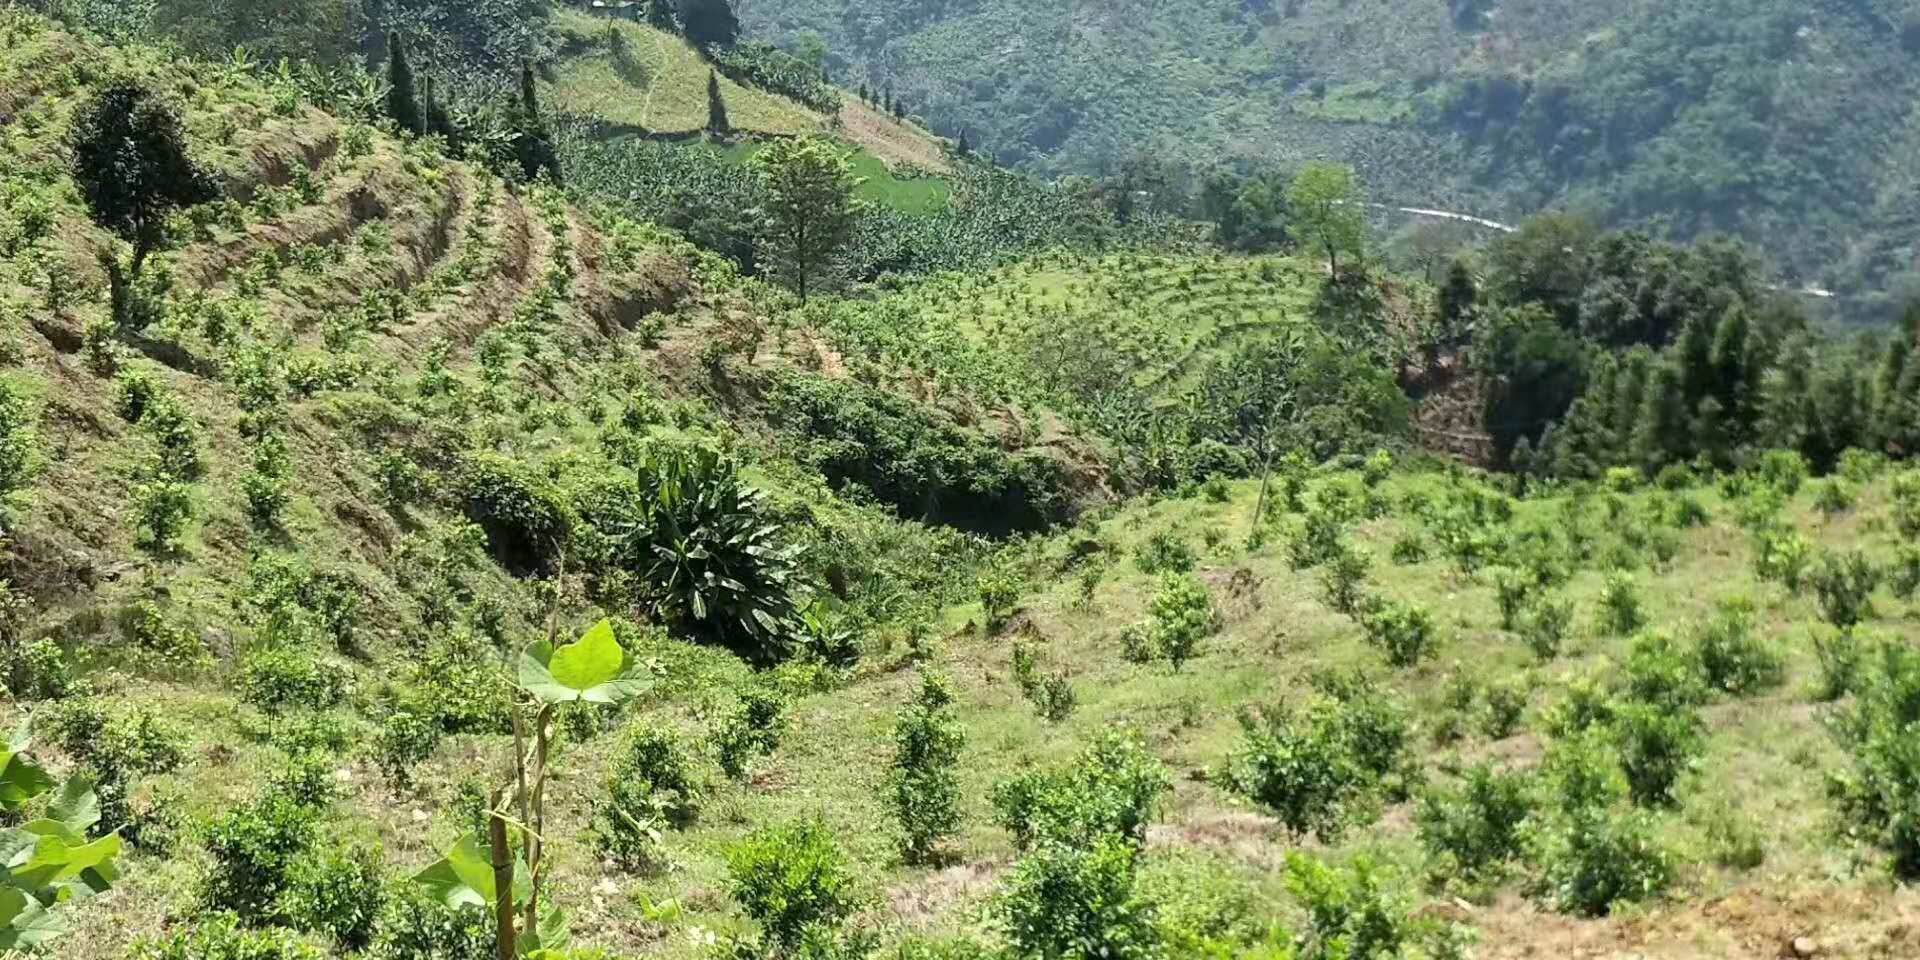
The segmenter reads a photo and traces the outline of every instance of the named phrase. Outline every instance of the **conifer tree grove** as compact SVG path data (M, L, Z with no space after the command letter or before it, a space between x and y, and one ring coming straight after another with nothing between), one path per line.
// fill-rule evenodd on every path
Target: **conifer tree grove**
M729 116L716 71L710 70L707 88L708 112L707 131L712 135L723 136L731 132Z
M389 33L388 38L388 89L386 101L388 115L401 130L418 135L426 132L425 116L421 108L416 89L414 74L409 62L404 43L398 33Z

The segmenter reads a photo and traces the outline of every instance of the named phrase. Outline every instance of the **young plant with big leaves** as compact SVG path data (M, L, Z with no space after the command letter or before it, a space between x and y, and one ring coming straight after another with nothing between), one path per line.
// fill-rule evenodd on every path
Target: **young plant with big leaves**
M541 910L540 891L548 872L544 845L545 789L555 732L554 710L564 703L620 704L644 691L648 682L645 664L633 658L620 646L611 622L603 618L574 643L556 644L551 623L547 637L528 646L519 658L517 687L510 711L514 731L511 782L492 792L487 851L472 837L466 838L414 878L449 907L481 906L490 910L496 921L496 960L563 949L570 938L565 914L557 908ZM508 790L519 818L509 819ZM528 709L534 713L530 739L526 719ZM517 831L519 855L512 839Z
M75 776L53 795L42 815L18 827L0 830L0 954L37 947L66 932L53 908L105 891L119 875L115 862L123 844L117 833L90 840L86 833L100 821L100 805L89 778ZM46 770L26 756L30 730L23 725L0 750L0 814L13 816L53 790L54 782Z

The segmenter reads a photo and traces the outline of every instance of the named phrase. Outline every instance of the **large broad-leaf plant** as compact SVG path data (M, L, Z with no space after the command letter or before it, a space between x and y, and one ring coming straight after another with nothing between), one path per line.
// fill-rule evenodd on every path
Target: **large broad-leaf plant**
M16 816L34 802L51 794L41 815L18 827L0 830L0 954L37 947L66 932L55 911L60 906L106 890L119 875L115 863L123 843L117 834L90 839L87 833L100 821L100 806L91 780L76 776L53 794L54 782L48 772L26 756L30 732L23 725L0 749L0 815Z

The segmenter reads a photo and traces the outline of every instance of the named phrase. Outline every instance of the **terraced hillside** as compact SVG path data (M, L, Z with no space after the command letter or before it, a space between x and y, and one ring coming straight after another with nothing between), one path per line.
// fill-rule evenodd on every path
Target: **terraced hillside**
M563 45L548 96L549 102L568 112L605 121L615 129L667 137L698 137L708 121L707 82L710 65L686 39L628 19L596 16L568 7L554 13ZM733 129L747 136L786 136L825 132L845 140L902 177L950 171L948 145L919 126L885 115L849 93L838 113L830 116L785 97L722 78L720 83Z

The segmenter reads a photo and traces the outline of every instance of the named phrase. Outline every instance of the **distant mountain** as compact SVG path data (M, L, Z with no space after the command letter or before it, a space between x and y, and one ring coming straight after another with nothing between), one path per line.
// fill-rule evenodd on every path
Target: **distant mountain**
M1836 289L1870 306L1887 294L1920 288L1920 0L1688 0L1062 0L737 0L749 34L784 43L812 30L825 39L840 82L892 93L942 133L959 133L1007 162L1051 173L1103 173L1143 150L1203 165L1219 160L1244 165L1330 156L1361 168L1379 200L1434 205L1508 219L1548 207L1589 209L1611 226L1637 225L1681 239L1719 230L1762 246L1786 279Z

